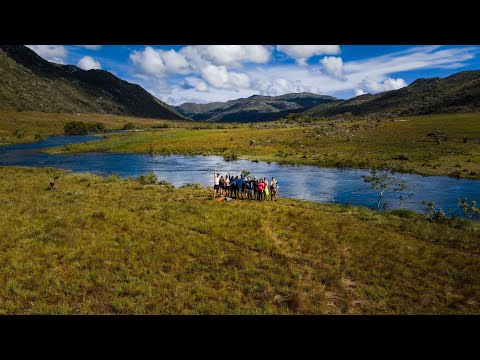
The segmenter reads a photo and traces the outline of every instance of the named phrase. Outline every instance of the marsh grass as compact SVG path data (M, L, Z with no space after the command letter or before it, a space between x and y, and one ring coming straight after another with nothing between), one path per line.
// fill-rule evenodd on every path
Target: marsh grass
M155 184L142 185L134 179L111 179L84 174L62 173L56 192L44 190L50 179L43 169L0 167L0 305L0 313L9 314L463 314L480 312L480 247L478 222L468 221L461 227L425 222L420 216L415 218L394 213L375 213L366 208L281 199L277 203L249 201L212 202L210 189L193 186L175 189Z

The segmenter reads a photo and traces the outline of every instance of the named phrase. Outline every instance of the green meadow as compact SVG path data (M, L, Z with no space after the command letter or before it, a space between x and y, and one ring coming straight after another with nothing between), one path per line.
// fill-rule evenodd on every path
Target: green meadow
M51 177L45 169L0 167L0 313L8 314L480 314L480 223L465 220L437 223L424 220L421 215L407 211L377 213L364 208L281 199L277 202L235 201L213 202L210 190L197 186L174 188L166 183L147 185L138 180L58 172L57 190L47 190ZM169 130L147 134L153 136L168 134ZM190 139L202 139L202 135Z

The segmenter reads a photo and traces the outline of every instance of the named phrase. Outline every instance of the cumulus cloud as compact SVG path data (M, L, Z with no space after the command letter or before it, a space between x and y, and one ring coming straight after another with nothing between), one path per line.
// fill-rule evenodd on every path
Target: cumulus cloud
M29 48L35 52L40 56L46 60L64 65L64 61L67 57L68 53L66 48L62 45L25 45Z
M228 72L225 66L217 66L212 64L208 64L205 68L201 69L201 76L212 86L218 88L250 88L250 79L246 74L233 72Z
M265 63L269 61L271 56L271 48L263 45L196 45L192 46L188 46L181 50L194 60L201 60L209 62L215 65L221 65L237 67L241 66L244 63Z
M357 96L364 95L365 93L365 91L361 89L354 89L354 94L355 98Z
M100 45L77 45L78 47L82 47L89 50L100 50L102 46Z
M306 65L308 59L316 55L323 55L340 54L340 45L277 45L277 50L284 53L290 57L296 60L299 65Z
M135 50L129 55L130 59L136 68L136 73L141 75L143 74L152 76L157 77L162 76L165 72L165 65L163 61L160 53L151 47L146 47L143 51L139 51Z
M369 79L366 79L359 85L364 89L371 92L380 92L400 89L401 88L407 86L406 82L400 78L396 79L388 78L380 82Z
M84 70L99 69L101 69L101 65L99 61L96 60L89 56L85 56L79 60L78 63L78 67L79 67Z
M338 57L326 56L319 62L322 64L324 73L333 77L334 78L341 80L345 80L346 79L343 73L343 61L341 57Z

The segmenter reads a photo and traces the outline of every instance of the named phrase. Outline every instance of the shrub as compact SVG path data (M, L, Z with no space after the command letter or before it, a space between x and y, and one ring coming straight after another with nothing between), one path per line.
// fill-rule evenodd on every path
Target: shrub
M143 185L156 184L158 183L158 179L154 172L153 171L149 171L151 172L147 175L142 175L135 179Z
M232 154L228 154L224 156L224 160L227 161L234 161L238 160L238 154L234 153L230 153Z
M70 121L72 122L67 122L64 126L64 131L65 135L87 135L88 133L88 128L86 124L84 122L80 121Z
M394 156L393 159L395 160L399 160L404 161L411 160L408 154L406 154L402 153L404 154L399 154Z
M439 222L445 219L446 217L444 211L440 208L438 211L435 207L435 203L436 202L423 200L422 204L424 207L424 219L428 220L432 222Z
M480 208L477 207L477 201L473 200L469 203L468 199L466 198L458 198L458 205L462 210L466 217L471 218L480 218Z
M105 124L98 122L94 122L86 123L82 121L73 121L67 122L64 126L64 133L67 135L86 135L90 132L98 133L102 133L106 132Z
M134 123L130 122L126 123L125 123L122 128L122 130L130 130L135 129L135 127Z
M174 189L174 186L166 181L167 180L162 180L158 182L158 185L165 187L169 189ZM197 185L196 183L195 185Z
M152 127L154 128L168 128L170 127L169 124L165 123L161 123L163 124L159 124Z
M93 212L91 216L91 217L95 219L104 220L106 219L106 214L102 211L98 211L100 212Z

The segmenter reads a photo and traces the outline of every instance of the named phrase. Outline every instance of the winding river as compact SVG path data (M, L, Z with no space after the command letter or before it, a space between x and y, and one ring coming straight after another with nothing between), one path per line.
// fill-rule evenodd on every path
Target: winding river
M227 162L220 156L153 156L142 154L104 153L91 153L52 155L39 151L50 147L89 141L98 141L100 137L88 136L52 136L45 140L33 143L21 144L0 147L0 166L54 167L79 172L88 172L101 175L118 174L123 177L135 177L153 171L160 179L164 179L177 187L190 183L198 183L209 187L213 185L212 173L214 168L219 169L222 176L228 172L235 174L247 169L252 175L270 178L274 175L280 184L279 196L321 202L333 202L374 207L376 203L375 195L363 181L361 176L367 174L368 170L327 168L323 167L282 165L262 162L254 162L243 160ZM480 200L480 180L458 179L447 177L436 177L411 174L397 174L412 188L409 192L415 194L400 203L397 194L391 192L385 194L384 199L389 203L389 209L400 208L422 211L422 200L433 201L446 212L450 209L458 209L457 197Z

